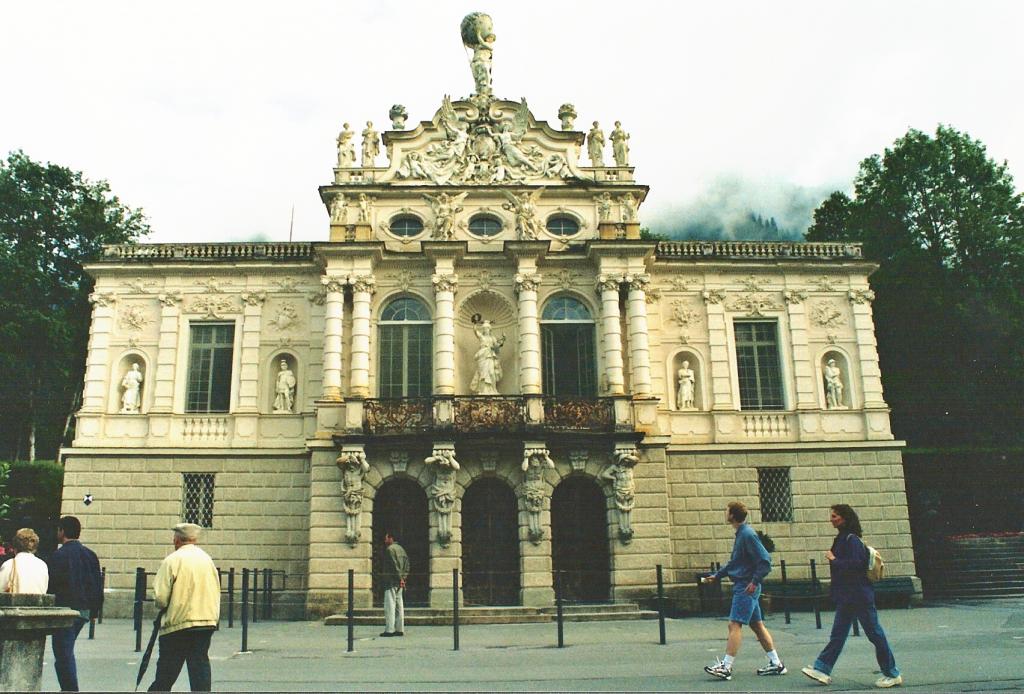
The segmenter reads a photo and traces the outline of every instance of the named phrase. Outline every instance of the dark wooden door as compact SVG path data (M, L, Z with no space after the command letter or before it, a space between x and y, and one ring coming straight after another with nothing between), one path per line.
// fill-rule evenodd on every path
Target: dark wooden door
M462 501L463 573L463 600L466 605L518 605L520 601L520 579L517 498L507 484L495 479L482 479L472 484L467 490Z
M557 486L552 496L552 556L555 581L561 581L562 598L579 602L607 602L610 598L610 564L606 499L600 487L591 479L584 477L569 477Z
M383 592L379 579L383 558L385 532L391 532L408 554L410 561L410 571L403 600L408 605L427 605L429 601L429 524L427 498L423 489L411 480L398 478L386 482L378 492L374 501L372 538L373 542L373 592L375 604L382 604Z

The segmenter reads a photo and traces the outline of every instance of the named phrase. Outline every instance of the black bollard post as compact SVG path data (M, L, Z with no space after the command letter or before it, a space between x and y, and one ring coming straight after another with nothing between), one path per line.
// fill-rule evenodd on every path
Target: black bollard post
M241 653L248 652L248 638L249 604L248 600L249 582L249 569L243 567L242 576L241 605L241 627L242 631L241 642Z
M258 610L258 596L259 592L258 588L259 570L258 568L253 568L250 573L252 581L251 594L251 604L250 619L252 623L258 623L259 619Z
M229 571L228 576L228 627L233 629L234 594L235 586L235 570L233 566Z
M347 572L347 611L346 615L347 629L347 652L354 652L354 570L350 568Z
M787 598L788 589L787 584L787 572L785 559L780 561L782 582L782 592L781 596L785 614L785 624L791 624L791 612L789 602Z
M143 609L143 603L145 598L146 586L146 574L144 568L137 567L136 572L134 614L133 612L135 633L135 652L141 652Z
M267 619L273 619L273 603L274 581L274 572L272 569L268 569L268 574L267 607Z
M706 612L705 595L705 587L702 581L702 577L698 576L696 580L696 585L700 608L700 613L703 614Z
M657 589L658 610L659 632L659 641L660 645L666 645L665 604L665 600L663 578L663 565L659 564L656 567Z
M459 572L457 568L453 568L452 572L453 582L453 650L458 651L460 646L459 641Z
M263 610L260 618L266 619L270 619L270 599L269 595L270 587L270 578L271 574L270 569L264 568L262 571L262 604Z
M101 589L105 595L106 575L106 569L104 566L101 570ZM98 612L97 619L98 623L101 624L103 623L103 607L102 602Z
M811 576L812 582L814 611L815 613L816 629L821 629L822 625L820 609L820 603L818 595L818 584L816 564L815 560L811 558L810 563Z
M563 605L562 590L562 574L559 570L556 574L555 590L556 606L557 636L557 647L560 648L564 647Z

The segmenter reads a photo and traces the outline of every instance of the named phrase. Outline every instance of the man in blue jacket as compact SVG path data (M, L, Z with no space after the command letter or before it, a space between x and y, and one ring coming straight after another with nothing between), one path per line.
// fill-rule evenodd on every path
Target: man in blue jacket
M74 650L76 640L84 624L88 622L92 614L99 610L103 601L102 579L99 562L95 553L80 543L81 523L75 516L65 516L58 521L57 538L61 546L48 560L49 580L48 593L55 595L55 604L80 611L72 626L54 631L51 638L56 674L62 691L79 691Z
M742 626L748 623L767 655L769 663L756 671L760 676L783 675L788 671L775 650L772 637L764 624L758 601L761 594L763 581L771 569L771 558L753 529L746 521L748 512L744 504L735 500L727 506L726 520L735 529L735 539L731 557L728 563L716 572L701 581L706 583L718 581L723 576L728 576L734 583L726 652L724 658L704 668L707 673L719 679L731 680L733 663L742 642Z

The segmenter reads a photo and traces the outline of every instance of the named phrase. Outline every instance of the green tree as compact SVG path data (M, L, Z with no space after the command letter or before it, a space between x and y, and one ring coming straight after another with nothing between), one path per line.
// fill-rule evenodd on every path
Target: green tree
M10 459L34 459L37 453L50 458L61 444L68 415L75 409L82 382L90 313L88 297L93 285L82 265L101 256L103 244L134 241L150 230L141 211L123 206L105 181L92 182L79 173L58 165L37 163L18 150L0 164L0 370L4 375L0 387L0 445Z
M934 137L912 129L883 153L862 160L852 197L836 191L817 208L807 240L863 242L865 255L881 265L871 279L877 295L874 308L881 364L896 434L918 445L1006 443L1008 435L1020 436L1019 420L1024 413L1024 341L1024 201L1016 191L1006 165L991 161L983 144L952 128L939 125Z

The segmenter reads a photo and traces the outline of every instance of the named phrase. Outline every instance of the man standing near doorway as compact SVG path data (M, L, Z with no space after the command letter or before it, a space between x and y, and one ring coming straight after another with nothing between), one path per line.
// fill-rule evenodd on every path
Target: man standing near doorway
M65 516L58 521L57 540L61 547L48 559L48 570L49 576L47 592L55 595L55 605L77 610L79 615L71 626L54 631L51 638L55 669L61 691L79 691L76 662L74 651L76 640L82 628L101 607L103 602L102 576L97 555L80 542L81 524L75 516Z
M742 642L742 626L748 624L760 642L769 660L768 664L758 669L757 676L785 675L788 671L775 650L772 637L764 624L758 601L761 593L763 580L771 570L771 558L753 529L746 521L748 512L744 504L735 500L727 505L726 521L735 529L734 547L729 562L715 573L703 579L702 582L714 582L727 575L734 583L726 652L724 658L704 668L707 673L719 679L731 680L733 663Z
M409 572L409 562L408 555L390 532L385 532L384 545L385 544L382 577L384 593L385 629L379 636L386 637L404 636L404 605L403 594Z

